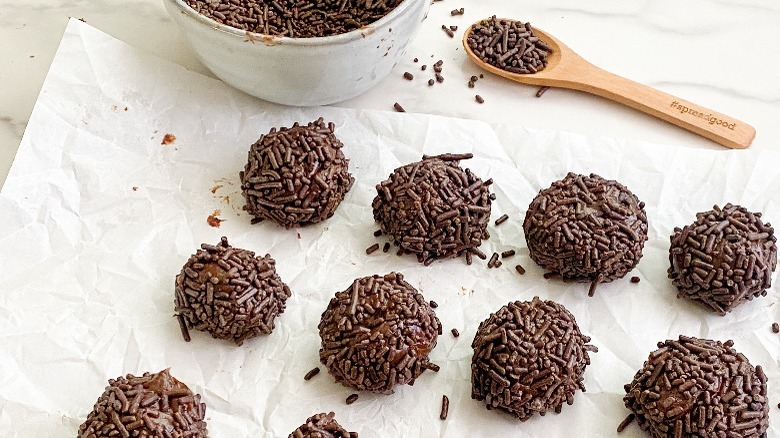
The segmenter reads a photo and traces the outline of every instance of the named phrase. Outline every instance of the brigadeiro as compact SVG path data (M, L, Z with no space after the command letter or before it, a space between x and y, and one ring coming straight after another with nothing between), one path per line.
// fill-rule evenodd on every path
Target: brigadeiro
M523 225L530 256L538 265L567 281L590 282L589 296L593 295L598 284L612 281L623 277L636 266L642 256L643 245L647 238L648 225L644 205L628 188L614 180L607 180L596 174L585 176L569 172L564 179L554 182L550 187L539 192L528 208Z
M321 339L320 360L337 381L354 389L386 394L392 393L394 385L411 384L427 369L437 370L438 366L429 362L428 355L435 346L442 329L440 322L426 300L398 273L390 273L383 276L375 275L356 279L348 289L336 293L323 313L318 327Z
M472 154L446 154L434 156L424 156L422 160L402 166L394 170L388 179L376 186L377 194L372 203L374 217L379 223L381 231L395 240L404 252L415 254L419 261L427 265L438 259L452 258L465 254L469 263L473 253L484 259L484 254L478 248L489 235L486 230L491 211L491 195L488 189L493 180L483 181L469 170L459 167L459 160L472 158Z
M78 438L136 437L207 438L208 434L205 418L205 404L200 402L201 396L192 392L187 386L174 378L167 369L157 373L145 373L141 376L129 375L108 380L109 385L98 399L86 420L79 428Z
M769 223L765 224L761 221L761 213L753 213L738 205L727 204L721 209L716 204L711 211L697 213L695 222L682 228L676 228L671 238L668 275L678 290L678 298L683 297L703 304L719 315L724 315L743 303L767 294L767 289L771 287L771 276L777 265L777 250L775 232Z
M332 412L328 413L319 413L308 418L305 423L290 434L288 438L358 438L358 432L349 432L340 425L334 418L335 414Z
M267 255L258 258L252 251L230 246L226 237L222 237L218 245L204 244L185 264L175 283L175 309L185 340L189 341L189 329L208 331L214 338L230 340L240 345L246 340L261 334L270 334L274 328L274 318L285 310L285 302L292 292L276 273L274 259Z
M269 219L287 228L317 223L331 217L353 184L354 179L348 170L348 162L342 151L343 144L334 136L334 125L320 118L304 126L296 123L290 128L273 128L252 145L248 154L248 161L240 175L242 192L246 200L246 209L254 218L253 223Z
M585 391L583 376L586 366L590 364L589 352L597 352L597 347L588 344L590 338L582 334L573 316L563 305L534 297L532 301L511 302L494 313L480 324L472 345L473 350L471 382L473 399L486 401L487 409L496 409L509 413L523 422L536 414L543 415L552 409L557 413L561 411L563 403L572 404L576 390Z
M620 431L635 417L640 427L655 437L765 437L768 423L767 379L760 365L753 367L744 355L734 350L732 340L724 343L680 335L678 340L669 340L658 344L658 349L650 354L642 369L637 372L633 381L625 386L624 405L634 413L621 425Z

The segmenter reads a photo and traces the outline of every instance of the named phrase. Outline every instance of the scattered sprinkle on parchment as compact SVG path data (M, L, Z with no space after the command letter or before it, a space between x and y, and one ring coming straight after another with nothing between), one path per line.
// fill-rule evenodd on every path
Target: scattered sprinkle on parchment
M166 133L161 143L163 145L168 145L174 143L174 142L176 139L175 135L171 134L172 133Z
M221 211L217 209L212 214L207 217L207 222L210 226L215 228L219 228L223 220L218 217L221 213Z

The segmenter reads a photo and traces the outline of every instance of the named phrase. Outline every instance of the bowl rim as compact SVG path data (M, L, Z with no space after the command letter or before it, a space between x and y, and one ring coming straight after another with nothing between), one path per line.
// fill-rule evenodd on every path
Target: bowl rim
M261 41L269 45L281 44L303 46L322 46L347 42L365 38L386 24L394 20L405 11L415 2L428 0L404 0L387 14L378 20L363 27L344 33L330 36L301 38L273 35L247 31L217 22L211 18L199 13L187 4L186 0L165 0L176 5L183 14L200 24L214 30L252 41Z

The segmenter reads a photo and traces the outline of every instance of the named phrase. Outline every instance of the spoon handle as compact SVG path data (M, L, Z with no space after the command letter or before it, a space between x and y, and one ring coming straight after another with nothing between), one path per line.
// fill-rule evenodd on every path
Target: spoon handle
M749 147L755 136L755 130L752 126L728 116L664 92L614 74L588 63L586 68L581 68L577 83L569 85L573 88L606 98L628 106L683 128L729 148L743 149Z

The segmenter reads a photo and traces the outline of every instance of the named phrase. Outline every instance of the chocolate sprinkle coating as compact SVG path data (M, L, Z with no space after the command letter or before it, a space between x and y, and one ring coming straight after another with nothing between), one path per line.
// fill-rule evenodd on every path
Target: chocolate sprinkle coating
M451 258L470 253L482 253L477 249L488 235L486 229L490 218L491 206L489 187L493 180L483 181L470 171L459 166L459 160L472 158L472 154L445 154L434 156L423 156L423 160L396 168L388 179L376 186L377 194L372 203L374 217L385 234L392 237L406 253L415 254L420 262L428 265L438 259Z
M225 236L218 245L201 244L201 249L191 256L176 279L175 294L175 313L186 324L186 328L207 331L215 338L231 340L240 345L246 340L261 334L270 334L274 328L274 318L284 312L286 299L291 295L290 288L277 276L274 259L269 255L257 258L254 252L230 246Z
M354 183L354 179L348 171L348 162L342 151L343 144L334 135L335 125L331 122L327 124L320 118L304 126L295 123L291 128L273 128L252 145L248 154L248 161L240 175L242 193L246 200L246 210L259 221L270 219L287 228L317 223L330 218Z
M494 313L481 323L472 344L473 349L471 382L473 399L486 401L487 409L497 409L509 413L524 422L537 413L543 416L549 409L559 413L564 402L572 405L576 389L585 391L583 376L586 366L590 364L589 351L596 352L598 348L587 344L591 339L581 333L572 314L563 305L550 301L543 301L535 296L532 301L520 302L511 302Z
M167 369L157 373L145 373L141 376L128 375L109 380L104 392L98 399L84 423L79 426L78 438L125 437L192 438L207 438L208 434L205 418L206 405L200 402L200 395L194 393L184 384L175 379Z
M678 298L686 298L703 304L719 315L724 315L743 303L767 294L767 289L771 287L771 276L777 265L777 247L773 229L770 224L762 224L760 213L752 213L738 205L727 204L721 209L716 205L709 211L697 213L695 222L682 228L676 228L671 238L668 275L678 290Z
M642 369L637 372L633 381L625 386L626 395L624 399L626 407L633 412L640 427L655 437L765 437L768 423L767 379L760 365L753 367L745 356L734 350L732 340L724 343L680 335L679 340L669 340L658 344L659 349L650 354Z
M396 384L411 384L430 366L428 354L436 346L437 336L443 331L440 322L426 300L398 273L390 273L383 276L376 275L356 279L348 289L336 293L323 313L318 327L321 339L320 360L337 381L348 387L377 393L390 394Z
M383 0L368 2L356 0L185 0L187 4L199 13L221 23L241 30L269 35L303 38L321 37L341 34L365 27L383 17L398 6L402 0Z
M309 417L304 424L299 427L288 436L288 438L358 438L358 432L349 432L342 427L335 419L335 414L331 412L327 414L321 413Z
M530 256L539 266L560 276L566 281L591 282L591 296L596 285L624 277L641 259L643 246L647 238L648 223L643 203L627 188L614 180L607 180L595 174L588 176L568 173L566 177L540 192L529 206L523 225Z

